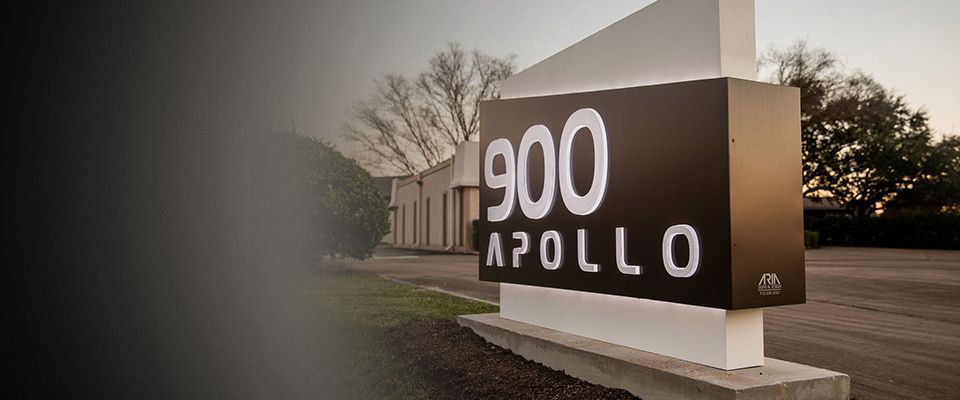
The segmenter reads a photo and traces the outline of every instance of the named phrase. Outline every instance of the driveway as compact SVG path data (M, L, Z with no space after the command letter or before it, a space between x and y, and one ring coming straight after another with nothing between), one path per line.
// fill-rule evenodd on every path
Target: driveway
M380 247L373 258L363 261L348 262L354 268L373 272L385 278L435 290L492 303L499 303L499 283L478 281L478 259L476 255L470 255L435 253L404 249L399 249Z
M850 374L852 379L852 393L859 399L887 398L946 399L960 396L960 271L960 251L915 250L834 247L806 251L807 304L765 309L765 350L767 356L825 368ZM393 249L381 249L373 259L350 263L354 268L371 271L387 278L419 286L492 302L499 301L499 284L477 281L477 256L439 254Z

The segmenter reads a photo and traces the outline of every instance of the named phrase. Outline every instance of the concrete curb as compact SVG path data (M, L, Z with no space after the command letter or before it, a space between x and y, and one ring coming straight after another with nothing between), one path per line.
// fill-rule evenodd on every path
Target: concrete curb
M393 282L408 286L411 286L416 288L445 294L460 298L492 305L499 307L499 304L495 302L451 291L445 290L435 286L427 286L380 274L377 274L378 277Z
M495 313L458 316L457 322L462 326L469 328L489 342L510 350L519 355L589 382L609 387L622 388L646 400L669 399L836 399L849 400L850 380L848 375L813 367L765 357L765 366L731 371L725 371L681 360L505 319Z

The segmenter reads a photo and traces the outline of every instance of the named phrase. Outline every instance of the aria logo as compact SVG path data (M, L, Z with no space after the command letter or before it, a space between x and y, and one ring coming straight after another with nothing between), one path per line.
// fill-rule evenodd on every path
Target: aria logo
M779 279L775 273L764 273L761 278L758 284L758 291L761 296L776 295L780 294L782 287L781 283Z

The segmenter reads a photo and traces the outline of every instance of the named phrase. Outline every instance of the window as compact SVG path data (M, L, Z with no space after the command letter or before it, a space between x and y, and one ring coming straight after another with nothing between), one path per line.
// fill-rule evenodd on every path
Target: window
M431 240L430 236L431 230L430 215L431 217L430 204L430 198L428 197L425 201L425 233L426 237L425 241L426 245L431 245Z
M415 200L413 203L413 233L412 244L419 244L418 228L419 224L417 208L417 203Z
M402 241L401 244L406 244L406 210L405 205L406 204L402 205L402 212L401 219L402 223L401 232L401 237Z

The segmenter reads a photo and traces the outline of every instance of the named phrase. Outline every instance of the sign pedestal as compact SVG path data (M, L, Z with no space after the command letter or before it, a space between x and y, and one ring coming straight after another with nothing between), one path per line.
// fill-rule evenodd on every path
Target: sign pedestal
M606 342L673 357L725 370L729 370L763 365L763 308L732 311L651 300L514 284L501 283L500 290L501 317Z

